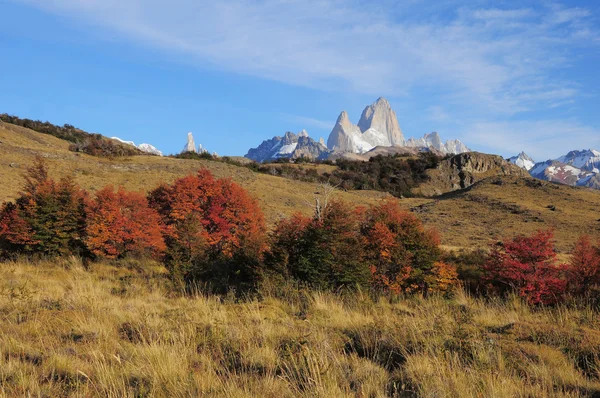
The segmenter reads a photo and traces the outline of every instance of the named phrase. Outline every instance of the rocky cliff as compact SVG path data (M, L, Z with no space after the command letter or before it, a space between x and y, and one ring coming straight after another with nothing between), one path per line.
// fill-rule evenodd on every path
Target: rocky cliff
M448 159L441 162L437 168L428 171L430 181L418 187L414 192L426 196L436 196L445 193L467 188L477 182L487 177L508 175L525 177L529 176L527 172L521 168L505 160L501 156L484 154L476 152L469 152L456 155Z

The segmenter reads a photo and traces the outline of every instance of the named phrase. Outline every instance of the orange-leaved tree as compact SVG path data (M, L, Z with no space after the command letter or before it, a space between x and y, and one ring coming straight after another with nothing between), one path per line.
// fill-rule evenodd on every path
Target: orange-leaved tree
M426 229L418 218L412 214L402 210L396 200L387 200L378 205L370 207L366 212L361 230L365 240L365 255L371 269L373 286L377 289L396 293L407 292L421 292L446 291L456 283L456 270L450 265L439 262L441 251L439 247L439 239L435 231Z
M484 267L485 279L490 290L502 294L512 291L516 292L530 303L535 305L540 304L549 305L556 304L565 294L567 285L565 277L567 265L557 263L552 230L538 232L530 236L518 236L514 238L492 246L491 251Z
M108 258L122 258L128 255L158 256L163 253L166 248L162 234L162 221L155 209L149 207L147 199L144 195L136 192L127 192L121 186L116 192L112 186L107 186L96 193L88 208L87 215L88 219L86 243L90 251L96 256Z
M165 233L165 241L168 247L166 259L173 273L186 279L203 280L218 284L221 289L230 285L251 284L258 278L260 263L266 242L266 228L263 214L256 200L249 195L247 191L229 179L216 179L207 169L202 169L196 174L179 179L169 185L162 185L149 194L150 205L157 210L166 226Z
M37 158L34 164L29 168L25 177L24 189L14 203L5 203L0 210L0 244L5 251L47 255L84 254L85 250L84 242L86 222L86 215L85 210L88 199L87 193L81 189L69 178L64 178L59 181L50 178L45 161L41 158Z

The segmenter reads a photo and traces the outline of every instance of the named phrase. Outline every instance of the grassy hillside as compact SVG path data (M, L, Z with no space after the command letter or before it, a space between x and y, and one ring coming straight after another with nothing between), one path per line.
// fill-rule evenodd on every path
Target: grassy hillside
M70 152L68 142L48 135L37 133L28 129L0 122L0 179L2 183L0 187L0 201L13 200L23 185L22 175L38 154L47 158L51 175L57 177L71 174L79 185L92 191L97 190L108 184L121 185L130 190L147 191L154 188L163 182L171 182L177 178L196 172L200 167L206 167L217 177L229 177L242 185L258 198L269 222L273 222L296 211L302 211L309 214L311 210L310 204L317 185L253 172L246 168L205 160L191 160L152 156L138 156L111 160ZM339 192L340 198L358 204L366 205L376 202L387 195L379 192L367 191Z
M0 268L0 396L83 396L124 397L128 396L299 397L568 397L600 395L600 316L595 310L563 308L532 310L515 298L506 302L485 302L459 293L454 299L412 297L395 301L373 301L361 293L349 295L301 291L292 288L276 297L265 288L261 300L251 299L240 302L209 296L182 297L169 290L161 266L131 262L129 268L98 264L86 272L78 261L66 259L56 264L5 263Z
M558 240L557 247L563 253L570 249L580 234L587 233L600 237L600 191L557 185L528 178L510 177L491 177L478 183L470 189L433 198L400 198L401 205L418 213L425 223L438 229L444 246L460 248L481 247L496 239L534 231L538 229L555 228ZM0 122L0 201L15 199L22 184L22 175L37 154L47 157L52 176L72 175L80 186L93 191L102 188L105 184L122 185L131 190L148 191L162 182L168 182L195 171L200 167L207 167L217 177L230 176L258 198L270 224L298 210L309 214L311 198L317 189L317 185L254 172L246 168L213 161L176 159L152 156L140 156L111 160L70 152L66 141L20 127ZM389 195L371 191L341 191L337 194L342 199L361 206L374 203ZM319 173L331 171L331 166L302 166L315 167Z

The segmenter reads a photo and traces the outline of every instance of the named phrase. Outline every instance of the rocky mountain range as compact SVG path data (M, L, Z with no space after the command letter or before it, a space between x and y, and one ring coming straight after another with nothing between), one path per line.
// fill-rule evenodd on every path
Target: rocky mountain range
M348 113L344 111L340 114L332 131L329 136L327 143L328 148L334 151L344 152L363 153L368 151L378 146L387 146L404 145L404 137L396 116L389 103L385 98L380 97L372 104L364 109L357 125L352 124L349 119Z
M593 149L586 150L577 150L571 151L565 155L558 158L536 163L528 156L523 152L517 156L510 158L509 161L528 171L531 176L540 179L575 186L582 186L600 189L600 152Z
M320 160L326 159L331 152L324 144L322 137L319 142L311 139L305 129L297 134L290 132L286 132L284 136L276 136L271 139L263 141L257 148L253 148L249 150L245 157L249 158L258 162L283 158L297 159L303 157Z
M162 152L152 145L150 144L144 143L137 145L132 141L129 141L123 140L117 137L111 137L111 139L118 141L125 144L130 145L137 148L143 152L159 156L163 156Z
M431 150L440 154L457 154L471 151L460 140L449 140L444 143L437 132L425 134L422 138L405 140L395 112L385 98L381 97L364 109L360 119L356 125L351 122L348 113L344 111L339 115L325 145L323 138L318 143L309 137L305 130L297 135L289 132L283 137L278 136L262 142L260 146L249 150L246 157L257 161L271 160L283 157L296 158L304 156L314 159L363 158L369 159L369 153L382 152L377 148L394 148L390 150L382 150L387 153L414 153L416 148Z
M404 143L405 147L426 148L431 148L443 154L459 154L472 151L468 147L459 140L448 140L444 143L437 132L426 133L422 138L418 139L411 138Z

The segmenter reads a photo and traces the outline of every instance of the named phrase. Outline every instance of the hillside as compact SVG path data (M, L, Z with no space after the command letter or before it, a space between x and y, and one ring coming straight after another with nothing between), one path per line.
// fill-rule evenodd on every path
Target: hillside
M400 198L401 205L418 213L426 224L439 230L443 244L450 247L481 247L496 239L546 228L556 228L558 250L568 252L579 235L585 232L600 237L600 192L549 183L530 178L500 163L482 173L470 175L469 184L475 182L471 188L441 195L434 198ZM304 182L253 172L247 168L208 160L191 160L149 156L139 156L109 160L68 151L69 142L20 127L0 122L0 201L14 199L21 188L23 172L38 154L47 157L52 176L72 175L78 184L87 189L96 190L107 184L122 185L131 190L148 191L162 182L170 182L177 178L194 172L201 167L205 167L218 177L230 176L257 197L271 225L284 215L300 210L308 215L316 184ZM469 174L453 172L446 166L430 172L431 180L419 187L423 194L435 195L460 188L460 179ZM339 197L356 205L373 204L390 195L372 191L338 191ZM496 156L475 154L475 164L494 164ZM331 171L332 165L308 166L320 172ZM500 170L508 176L497 177Z
M308 214L311 210L310 204L317 185L253 172L246 168L207 160L191 160L152 156L139 156L109 160L69 151L68 142L49 135L37 133L28 129L0 122L0 179L2 183L0 190L0 202L14 199L21 188L23 182L22 174L38 154L47 158L51 174L57 177L68 175L73 176L76 182L84 188L94 191L108 184L121 185L136 191L147 191L154 188L163 182L171 182L177 178L196 172L200 167L206 167L217 177L229 177L242 185L258 198L269 222L273 223L283 215L289 215L296 211L302 211ZM371 191L358 191L354 192L338 192L342 199L358 204L368 205L388 195Z

